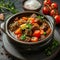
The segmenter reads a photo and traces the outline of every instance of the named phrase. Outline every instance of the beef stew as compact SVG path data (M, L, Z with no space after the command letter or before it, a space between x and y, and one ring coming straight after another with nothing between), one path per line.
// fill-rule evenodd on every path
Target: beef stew
M16 17L13 21L13 22L9 24L9 29L11 34L12 33L14 35L17 40L27 42L37 42L44 39L51 33L51 29L49 25L47 20L42 16L39 16L35 14L31 14L33 15L26 17L27 16L20 17L22 18Z

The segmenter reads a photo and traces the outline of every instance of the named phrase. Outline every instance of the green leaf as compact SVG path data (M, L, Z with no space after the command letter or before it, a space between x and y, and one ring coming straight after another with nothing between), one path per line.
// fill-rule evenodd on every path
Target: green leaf
M50 56L52 54L51 51L48 51L47 55Z
M43 16L37 16L37 18L41 19L45 19L44 18Z
M46 35L46 32L44 32L44 35Z
M27 27L29 29L33 28L32 27L32 24L29 24L28 22Z
M20 40L25 40L26 39L26 35L22 35L20 38L22 39Z

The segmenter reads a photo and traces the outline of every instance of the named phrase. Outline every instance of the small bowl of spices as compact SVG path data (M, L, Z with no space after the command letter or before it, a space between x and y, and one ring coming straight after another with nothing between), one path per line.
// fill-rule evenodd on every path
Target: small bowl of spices
M37 0L24 0L23 3L23 9L27 11L40 11L40 9L42 5L42 3Z

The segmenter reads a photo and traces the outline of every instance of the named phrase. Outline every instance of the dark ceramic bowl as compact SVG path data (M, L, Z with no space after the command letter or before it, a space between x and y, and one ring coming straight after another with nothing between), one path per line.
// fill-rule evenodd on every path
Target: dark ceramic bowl
M26 12L18 13L10 17L9 19L4 22L4 28L5 29L2 29L2 26L3 24L1 24L1 29L3 30L5 30L3 31L7 34L7 38L8 36L10 43L11 41L13 45L18 47L19 48L23 50L37 50L46 45L47 45L47 42L52 40L52 39L54 32L54 22L53 18L49 16L45 16L42 14L34 11L24 11ZM40 41L36 42L26 42L20 41L16 39L10 34L9 29L9 25L14 19L16 17L29 16L33 14L34 13L35 14L44 16L45 19L47 20L50 26L51 30L51 33L48 35L49 36L44 39Z
M22 6L25 11L36 11L36 12L40 11L40 10L42 6L42 2L39 1L41 5L40 7L34 10L25 8L24 5L24 3L28 0L24 0L22 3Z

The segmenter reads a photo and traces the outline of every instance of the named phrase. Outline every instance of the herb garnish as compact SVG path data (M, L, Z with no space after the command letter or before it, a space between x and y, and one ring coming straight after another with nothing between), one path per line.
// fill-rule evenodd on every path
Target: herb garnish
M26 39L26 35L25 34L20 37L22 39L20 40L25 40Z
M29 29L33 28L32 27L32 24L29 24L28 22L27 27Z
M0 3L0 11L4 12L5 9L9 11L14 14L18 12L15 7L14 2L12 2L9 0L7 1L9 2L5 2L5 0L1 0Z
M45 52L47 56L50 56L52 54L54 49L56 49L59 44L58 41L57 41L54 39L50 46L45 49Z
M43 20L45 18L42 16L38 16L36 17Z
M46 32L44 32L44 35L46 35Z

